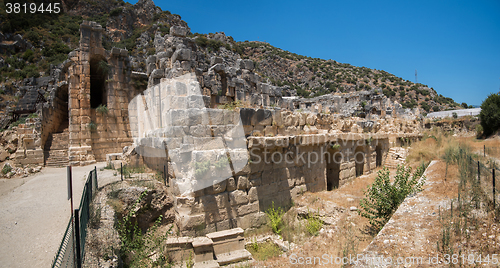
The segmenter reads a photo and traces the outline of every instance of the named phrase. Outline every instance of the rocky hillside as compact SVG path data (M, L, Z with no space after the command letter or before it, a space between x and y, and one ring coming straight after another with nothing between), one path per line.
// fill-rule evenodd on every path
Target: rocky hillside
M7 14L4 7L7 0L0 0L0 78L0 117L13 108L29 87L37 87L39 83L31 78L46 77L40 90L46 94L50 92L51 84L57 83L57 75L67 57L68 53L77 47L79 42L79 26L84 19L98 22L105 29L103 43L106 50L115 47L128 49L134 71L147 72L146 60L149 55L155 54L155 36L162 36L169 32L172 25L187 27L187 23L181 20L181 16L160 9L150 0L140 0L135 5L119 0L69 0L63 1L64 12L57 14ZM402 104L406 108L413 108L419 106L426 111L435 111L459 107L454 101L439 94L433 89L421 84L415 84L383 71L360 67L334 61L307 57L288 52L261 42L237 42L222 33L202 34L187 32L197 50L202 55L197 65L202 69L214 55L230 61L239 58L249 58L255 62L256 72L273 84L285 88L284 94L310 97L339 92L350 92L369 89L380 89L386 95ZM37 4L43 0L35 0Z
M353 92L363 90L378 89L393 101L397 101L405 108L421 107L427 112L439 110L443 110L460 107L453 99L445 97L437 93L434 89L422 84L416 84L384 71L371 69L364 67L358 67L345 63L340 63L333 60L325 60L317 58L312 58L291 53L262 42L243 42L238 44L238 50L243 57L252 59L256 62L258 71L272 83L279 86L286 85L295 90L300 97L313 97L331 93Z

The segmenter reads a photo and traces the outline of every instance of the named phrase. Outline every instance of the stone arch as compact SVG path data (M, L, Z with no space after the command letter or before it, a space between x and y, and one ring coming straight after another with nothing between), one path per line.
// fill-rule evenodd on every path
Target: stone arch
M106 78L107 80L109 70L108 64L105 58L101 55L93 55L90 60L90 100L91 108L96 108L100 105L107 105Z
M355 171L356 177L363 175L364 171L365 157L365 150L364 146L358 146L355 150L354 154L355 166Z

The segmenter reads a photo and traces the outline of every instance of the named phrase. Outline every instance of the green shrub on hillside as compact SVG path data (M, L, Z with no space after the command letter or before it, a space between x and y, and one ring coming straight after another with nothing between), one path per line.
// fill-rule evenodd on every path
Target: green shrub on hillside
M111 17L120 15L122 12L122 8L117 8L113 9L110 13L110 15Z
M421 102L421 107L427 112L429 112L431 107L430 106L428 103L424 102L422 104Z

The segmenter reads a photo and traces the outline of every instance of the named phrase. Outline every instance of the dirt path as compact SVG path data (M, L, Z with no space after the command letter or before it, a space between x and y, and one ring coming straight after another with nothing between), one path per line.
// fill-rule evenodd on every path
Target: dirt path
M0 180L0 267L50 267L55 254L58 248L70 216L70 202L67 198L66 168L49 168L44 168L41 172L26 178L6 179ZM78 207L85 181L89 171L95 167L93 166L73 167L73 179L74 207ZM97 163L98 177L99 186L118 180L120 176L113 176L114 171L110 170L99 171L106 163Z

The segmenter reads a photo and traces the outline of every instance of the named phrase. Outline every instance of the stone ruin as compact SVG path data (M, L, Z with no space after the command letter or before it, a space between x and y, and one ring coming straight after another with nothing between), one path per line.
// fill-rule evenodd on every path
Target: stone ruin
M183 235L197 235L239 227L244 229L261 225L265 220L265 210L273 204L284 207L291 204L292 199L303 192L331 190L358 176L368 173L385 163L389 148L400 146L402 141L418 139L421 135L422 126L417 116L404 110L376 92L357 92L340 96L328 95L310 99L297 99L289 90L266 83L254 70L254 63L222 48L221 56L213 56L208 59L203 51L198 50L194 39L186 37L190 29L174 25L167 35L156 34L154 42L157 53L148 57L146 64L146 73L133 72L127 50L115 48L107 52L102 46L102 27L96 23L84 21L81 26L80 47L69 54L60 75L60 79L52 93L49 104L42 109L41 130L33 140L40 140L33 145L24 145L23 153L27 156L30 151L37 152L36 162L43 163L46 159L39 157L41 150L50 151L46 142L61 133L67 133L68 150L60 149L70 165L85 165L104 160L109 154L135 165L144 164L159 171L168 170L171 182L170 193L174 198L176 209L176 222ZM241 107L220 110L219 105L230 104L238 100ZM140 86L142 80L148 84L148 88Z

